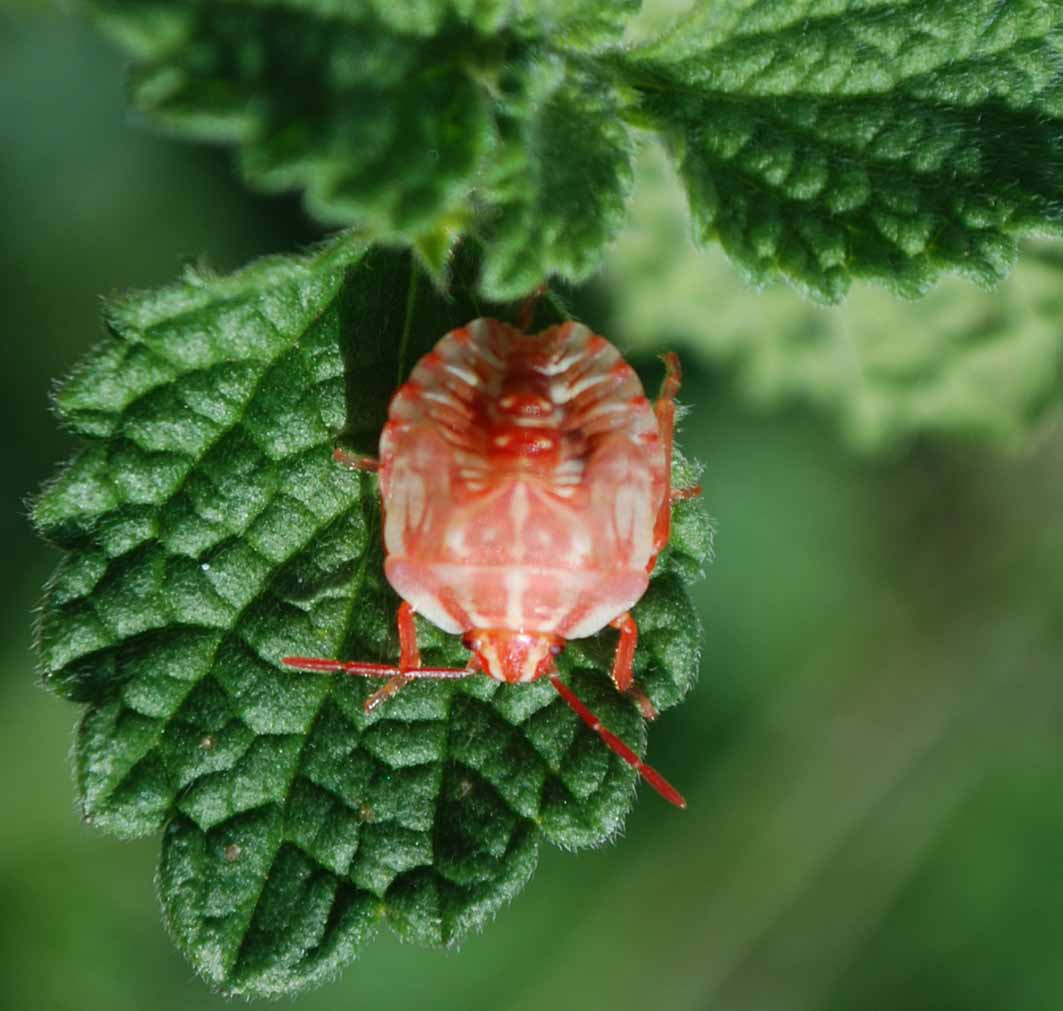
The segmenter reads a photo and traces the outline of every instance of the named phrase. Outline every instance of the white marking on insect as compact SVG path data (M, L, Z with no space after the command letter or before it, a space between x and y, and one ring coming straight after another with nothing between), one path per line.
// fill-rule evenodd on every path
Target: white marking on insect
M473 414L465 403L445 389L426 390L422 395L425 399L442 405L460 414L467 419L471 419Z
M574 399L585 392L608 381L611 377L607 374L600 374L593 373L572 383L556 383L557 391L554 399L564 402Z
M461 525L454 525L447 529L444 540L446 549L451 555L460 556L466 552L466 528Z
M483 644L480 648L479 652L486 672L491 676L497 679L497 674L499 667L497 652L492 644L488 642Z
M530 511L527 486L524 482L518 482L514 488L510 508L510 519L513 525L513 544L515 560L522 561L526 556L525 534ZM519 623L510 627L519 627Z
M444 363L444 368L450 373L462 381L475 390L480 388L482 384L479 376L471 369L457 364L452 361L448 361Z
M594 406L580 415L579 419L582 426L586 426L587 423L605 415L609 415L616 414L630 410L630 406L626 404L603 400L597 402Z
M528 584L528 577L526 571L521 568L512 568L504 576L507 597L506 608L506 625L511 628L521 629L525 621L524 594Z

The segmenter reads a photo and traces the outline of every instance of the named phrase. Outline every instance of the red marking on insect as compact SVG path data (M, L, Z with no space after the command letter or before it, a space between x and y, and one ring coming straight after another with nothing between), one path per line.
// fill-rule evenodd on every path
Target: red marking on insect
M647 719L657 715L650 701L632 680L638 630L629 610L645 593L657 556L669 539L672 502L696 494L698 489L672 490L670 479L676 395L682 378L678 357L665 354L666 373L659 400L651 406L635 373L608 340L571 321L533 335L493 319L478 319L442 338L392 398L377 460L335 452L336 460L357 469L380 470L387 579L403 599L397 615L400 652L398 665L299 657L283 658L291 667L389 679L364 704L368 713L414 678L457 679L481 673L504 683L527 683L545 676L580 719L669 802L685 808L682 795L603 725L558 677L554 662L568 639L588 637L608 625L620 631L611 674L617 689L631 697ZM447 632L459 634L472 655L466 668L422 667L413 617L416 611Z

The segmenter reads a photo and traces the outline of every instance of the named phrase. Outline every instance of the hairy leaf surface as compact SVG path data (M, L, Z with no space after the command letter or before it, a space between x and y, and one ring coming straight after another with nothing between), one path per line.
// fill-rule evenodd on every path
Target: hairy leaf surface
M434 944L455 943L521 888L534 869L540 837L571 849L600 843L617 832L633 800L633 775L561 702L548 684L502 688L482 675L457 684L414 683L368 718L360 706L374 682L295 672L279 665L284 654L317 655L395 662L395 597L384 581L376 478L347 472L330 458L336 441L371 448L397 380L442 333L475 313L423 289L407 325L402 309L410 277L409 257L369 250L344 238L307 257L265 260L226 278L189 272L179 285L111 303L106 312L111 335L59 391L57 410L85 445L36 502L34 518L43 534L66 551L44 605L39 641L48 686L86 707L76 746L77 783L86 820L123 837L164 831L159 880L166 922L197 970L227 992L261 995L291 991L336 970L381 923L406 938ZM636 613L643 633L636 672L660 708L679 701L696 676L700 629L683 587L709 551L709 531L696 504L679 509L672 545ZM646 732L635 707L616 693L607 674L615 633L576 643L563 658L562 673L611 728L642 750ZM425 662L460 666L468 656L457 640L420 623Z
M663 132L675 149L699 241L719 241L747 277L761 283L781 275L818 300L839 302L854 277L871 278L906 296L924 293L941 270L957 271L986 286L1002 279L1016 257L1016 236L1039 228L1063 232L1063 8L1053 0L947 0L934 4L865 0L715 0L696 4L693 13L663 37L623 58L624 72L643 95L642 122Z
M588 73L571 71L562 60L532 64L513 75L512 98L501 108L500 125L507 154L490 169L488 187L497 210L485 220L484 233L487 238L482 282L485 289L498 298L518 298L552 273L582 282L598 267L601 249L621 229L632 176L633 140L620 119L620 99L610 81Z
M455 239L466 230L484 236L489 263L482 286L487 295L501 300L524 293L554 272L578 281L597 265L601 245L617 231L629 172L630 138L618 119L612 83L569 65L584 49L618 37L633 5L565 0L423 0L413 3L290 0L204 4L187 0L97 0L99 22L137 56L132 95L137 105L164 127L201 139L237 142L244 178L265 190L305 189L308 209L325 224L353 224L377 237L411 243L440 278ZM543 53L542 39L568 57Z
M632 222L608 257L605 275L614 296L614 330L647 349L688 346L709 361L732 369L741 390L756 403L770 405L794 401L816 404L837 416L848 439L862 450L880 450L923 433L973 437L1017 446L1052 413L1063 410L1063 251L1058 241L1027 241L1016 272L991 292L981 292L962 278L945 279L920 302L903 301L878 288L860 286L841 307L814 306L779 284L754 297L739 283L719 249L697 250L687 235L682 192L661 151L647 151L641 161Z
M691 13L658 38L624 49L618 45L636 3L598 0L418 0L411 2L312 0L94 0L99 21L136 57L133 99L152 119L182 134L237 143L245 178L266 190L303 188L309 209L326 224L351 224L376 237L411 244L442 284L450 252L461 235L474 236L484 250L483 293L499 300L525 293L552 274L578 282L595 269L626 214L634 125L660 133L674 150L688 194L695 235L702 243L719 242L746 276L759 284L781 276L818 301L839 302L854 278L870 278L906 296L922 295L941 271L959 272L986 286L1002 278L1015 260L1017 237L1032 231L1063 231L1063 8L1053 0L954 0L930 5L899 0L724 0L695 3Z

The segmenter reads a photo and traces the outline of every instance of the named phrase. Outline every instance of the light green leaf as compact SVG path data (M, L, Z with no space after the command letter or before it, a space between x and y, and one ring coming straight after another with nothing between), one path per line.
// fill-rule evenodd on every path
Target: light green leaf
M849 440L860 449L880 449L922 433L973 436L1016 446L1051 412L1063 409L1063 250L1058 242L1028 242L1016 272L989 294L956 277L942 281L924 300L908 303L869 285L855 288L842 307L814 306L779 284L754 297L736 278L719 250L695 250L688 235L683 194L661 151L649 148L641 160L632 221L607 259L605 274L614 307L613 329L636 347L687 346L708 361L731 368L743 393L759 404L774 405L792 401L813 403L837 415Z
M530 38L548 38L570 48L591 48L617 39L622 35L628 18L639 7L639 0L611 0L604 2L581 0L405 0L401 4L390 0L365 0L363 6L371 8L382 21L398 32L426 35L434 35L444 30L449 23L463 22L481 34L490 34L508 30L518 36ZM346 12L358 4L339 2L330 6L326 0L287 0L291 6L325 13Z
M620 40L631 16L639 10L641 0L515 0L513 4L515 26L528 37L540 39L569 50L594 49Z
M1053 0L952 0L931 4L881 0L805 0L796 4L767 0L717 0L696 4L694 12L664 37L615 61L619 70L644 96L639 121L663 132L674 148L688 197L699 242L719 241L746 276L758 284L782 276L819 301L840 301L854 277L871 278L906 296L923 294L942 270L957 271L985 286L1000 280L1015 261L1017 236L1036 230L1063 231L1063 8Z
M86 706L75 749L78 786L86 820L123 837L164 831L159 880L166 924L199 973L225 992L260 995L296 990L337 970L382 923L408 939L434 944L455 943L518 891L533 872L540 838L570 848L599 844L619 831L633 798L633 774L557 698L549 684L503 687L481 676L456 684L416 683L367 718L361 708L372 682L291 671L279 659L291 654L396 660L395 597L383 578L376 479L348 472L330 458L337 438L366 450L376 441L396 379L447 330L474 315L461 298L445 302L422 285L403 340L410 257L371 250L345 237L306 257L265 260L226 278L190 272L179 285L113 302L106 312L111 335L60 390L56 401L61 419L84 438L84 447L36 501L34 519L43 534L67 552L48 589L38 637L47 685ZM708 531L696 504L678 510L674 540L636 614L643 634L636 673L661 708L679 701L696 676L700 628L683 586L708 551ZM610 728L642 750L646 728L633 704L616 693L607 673L615 632L571 645L561 670ZM426 662L460 666L468 656L457 640L421 622Z
M487 188L496 217L485 225L485 259L481 284L488 296L501 300L515 299L555 273L574 281L583 281L598 267L602 248L623 225L632 172L632 139L620 120L620 100L610 82L586 73L573 72L559 59L522 68L500 122L506 155L493 165Z

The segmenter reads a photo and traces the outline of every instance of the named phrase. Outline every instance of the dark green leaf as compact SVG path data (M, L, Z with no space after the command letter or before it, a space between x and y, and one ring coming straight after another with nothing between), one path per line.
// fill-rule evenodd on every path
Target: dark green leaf
M463 213L477 166L494 141L487 94L476 78L475 65L498 57L486 42L464 59L457 57L478 42L450 29L437 37L400 33L375 15L369 3L151 3L116 0L100 5L103 24L126 42L135 25L148 25L131 46L140 58L133 85L135 102L165 127L205 139L238 141L243 171L250 182L273 191L305 186L309 208L326 223L356 223L379 234L413 237ZM435 10L436 4L383 6L397 10Z
M719 241L747 276L758 284L782 275L819 301L840 301L854 277L872 278L907 296L922 294L942 270L961 272L986 286L1002 278L1015 260L1016 237L1035 230L1063 231L1063 8L1052 0L949 0L943 3L732 0L701 4L665 36L631 49L617 46L636 4L581 0L420 0L416 2L313 0L94 0L100 22L135 56L134 102L154 120L184 135L236 142L246 179L269 190L304 188L309 209L327 224L352 224L375 237L413 245L441 287L452 248L462 235L475 236L484 248L483 293L510 300L554 274L576 282L590 276L625 216L634 124L663 133L676 153L699 241Z
M377 237L413 243L440 283L456 237L468 229L494 236L484 291L490 297L507 298L526 293L553 272L578 279L590 272L623 213L630 145L610 83L568 64L586 48L618 37L635 2L590 4L583 0L423 0L419 2L304 0L204 4L190 0L96 0L99 23L136 56L133 101L156 122L183 135L237 143L246 180L266 190L305 189L308 209L326 224L353 224ZM553 55L541 46L544 40L569 56Z
M66 550L43 609L39 643L48 685L86 707L77 740L77 777L85 818L109 832L133 837L165 829L159 881L165 917L178 943L200 973L228 993L267 994L295 990L343 965L381 922L406 938L437 944L455 943L521 888L534 868L540 836L565 848L598 844L617 832L633 800L633 773L581 724L546 684L502 687L482 676L456 684L414 683L369 718L360 707L373 683L291 671L278 662L289 654L396 660L395 597L383 578L376 480L344 470L330 459L337 437L368 450L378 434L397 378L444 332L474 315L469 307L422 290L403 340L409 257L372 252L344 237L305 259L272 259L222 279L193 272L173 287L113 303L106 312L111 336L61 389L56 402L63 421L86 439L84 448L35 503L34 519L45 536ZM637 672L659 707L679 701L696 676L700 629L682 586L708 551L708 531L696 505L677 510L674 542L636 613L643 630ZM642 750L646 731L634 705L616 694L607 673L615 632L573 644L561 669L606 724ZM456 639L420 623L425 661L462 665L467 655Z
M717 0L700 4L666 36L615 63L644 97L639 120L664 132L674 146L700 242L719 240L746 276L759 284L781 275L820 301L838 302L854 277L872 278L907 296L924 293L941 270L957 271L986 286L1003 278L1016 256L1016 236L1035 230L1063 231L1063 8L1053 0L949 0L939 3Z

